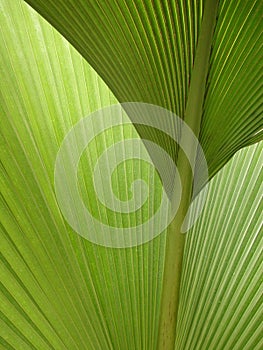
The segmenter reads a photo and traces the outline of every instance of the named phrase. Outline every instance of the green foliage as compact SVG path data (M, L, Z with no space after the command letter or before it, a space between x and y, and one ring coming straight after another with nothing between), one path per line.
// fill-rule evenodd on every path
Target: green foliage
M60 34L22 0L0 0L1 39L0 44L1 93L0 97L1 139L0 213L1 221L1 306L0 349L55 349L104 349L157 349L167 234L163 233L150 242L133 248L115 249L95 245L76 234L63 217L57 203L54 188L54 167L56 156L64 136L81 118L102 107L124 101L142 101L164 106L185 119L185 113L205 1L160 1L30 0L26 1L59 30ZM212 180L204 210L196 225L186 234L175 345L175 350L260 350L263 346L261 333L263 256L262 251L262 143L251 145L262 139L262 52L262 0L244 1L220 1L213 39L201 119L199 138L206 155ZM157 177L151 178L147 165L136 160L118 168L112 180L115 193L122 199L129 198L129 186L137 176L151 182L155 189L150 203L134 215L124 217L108 211L97 204L90 186L90 174L96 158L109 144L131 135L137 138L145 135L160 144L158 132L149 135L147 130L130 128L112 131L105 137L100 136L86 151L81 160L79 185L86 204L92 206L95 215L127 225L143 221L158 205L162 185ZM174 146L168 138L160 142L174 153Z

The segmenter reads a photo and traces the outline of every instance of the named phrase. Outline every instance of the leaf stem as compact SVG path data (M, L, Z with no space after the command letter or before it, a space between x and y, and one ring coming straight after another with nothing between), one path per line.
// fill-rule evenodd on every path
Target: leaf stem
M158 344L158 349L174 350L176 333L177 317L179 302L180 288L180 284L182 272L182 265L185 241L185 234L181 233L181 227L191 201L192 183L193 176L188 159L182 150L178 151L177 168L180 174L182 186L182 199L176 215L169 227L167 233L162 296L159 327ZM184 120L192 129L196 136L198 137L200 129L207 77L209 69L209 59L212 45L212 41L216 20L218 4L219 0L206 0L204 8L203 18L200 31L192 73L185 113ZM197 152L193 145L193 150L192 155L194 160ZM182 131L181 141L184 142L184 132Z

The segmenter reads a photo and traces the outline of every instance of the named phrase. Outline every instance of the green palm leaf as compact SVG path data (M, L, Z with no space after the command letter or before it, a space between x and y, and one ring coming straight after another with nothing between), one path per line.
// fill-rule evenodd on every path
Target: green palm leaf
M0 0L1 40L1 183L1 316L0 349L162 349L162 339L158 334L165 303L163 290L164 265L175 257L171 229L146 244L132 248L114 249L96 245L77 235L63 218L55 196L53 175L56 156L64 136L81 118L102 107L122 101L140 101L153 103L170 109L186 120L198 135L208 162L211 179L238 149L262 140L262 1L220 1L218 7L214 1L197 2L96 1L27 1L63 34L104 79L109 88L70 44L24 2ZM212 180L203 214L194 228L189 232L186 240L175 345L176 349L218 349L255 350L263 346L260 334L260 317L262 313L261 280L262 264L262 194L262 143L242 150ZM153 177L147 165L134 161L117 170L112 182L117 195L125 201L129 197L129 185L138 177L145 178L155 190L149 203L133 215L119 215L100 206L90 188L90 178L96 159L109 145L129 137L145 136L164 147L184 165L184 160L170 139L144 128L129 127L111 131L105 136L98 137L85 152L80 163L80 187L84 201L101 219L121 225L137 225L156 210L162 189L158 175ZM200 33L207 33L204 17L213 7L216 18L209 26L212 42L205 36L206 48L198 40ZM171 276L166 288L175 283L178 294L180 278ZM173 349L175 334L172 323L168 328ZM176 236L176 248L184 245L184 237ZM198 88L201 92L195 102L195 94ZM179 266L183 256L177 256Z
M158 310L160 289L159 278L161 274L164 249L164 235L148 245L124 250L112 249L95 245L76 234L62 217L55 197L53 179L54 165L57 153L64 136L79 119L97 109L109 104L116 103L116 99L97 75L72 47L41 18L22 2L3 1L1 16L2 29L1 46L2 63L1 98L1 282L1 311L2 315L1 346L6 349L104 349L154 347L158 323ZM108 133L108 139L98 139L103 148L113 137L120 138L118 133ZM93 143L89 148L86 156L90 158L98 151ZM89 182L89 174L82 168L85 182L80 182L80 187ZM134 168L140 176L143 170L134 163ZM133 181L133 176L126 171L128 181ZM150 271L147 266L152 264L157 262ZM142 175L147 177L148 167ZM128 185L120 181L123 189ZM128 128L127 133L136 133ZM88 200L89 193L83 198ZM156 187L158 198L158 181ZM87 163L92 165L92 159Z
M183 268L182 286L178 320L178 329L175 349L247 349L261 349L263 344L261 331L263 306L262 301L262 269L263 265L262 250L263 246L262 237L262 182L263 178L262 167L262 143L238 152L222 171L212 180L205 208L199 221L187 236Z
M208 17L211 16L212 7L216 7L217 1L148 1L131 1L119 0L115 2L107 1L48 0L27 0L27 2L49 21L68 39L96 70L108 85L120 102L129 101L141 101L162 106L184 118L199 36L202 26L202 19L205 4L207 6ZM263 23L262 19L263 5L261 0L243 1L227 0L219 2L206 87L206 94L200 134L200 141L206 155L210 176L214 175L238 149L254 141L262 140L262 132L256 136L257 132L263 128L262 117L262 39ZM205 31L200 41L202 43L209 31ZM203 87L195 88L195 94ZM159 134L153 138L157 143ZM196 119L195 114L190 119Z

